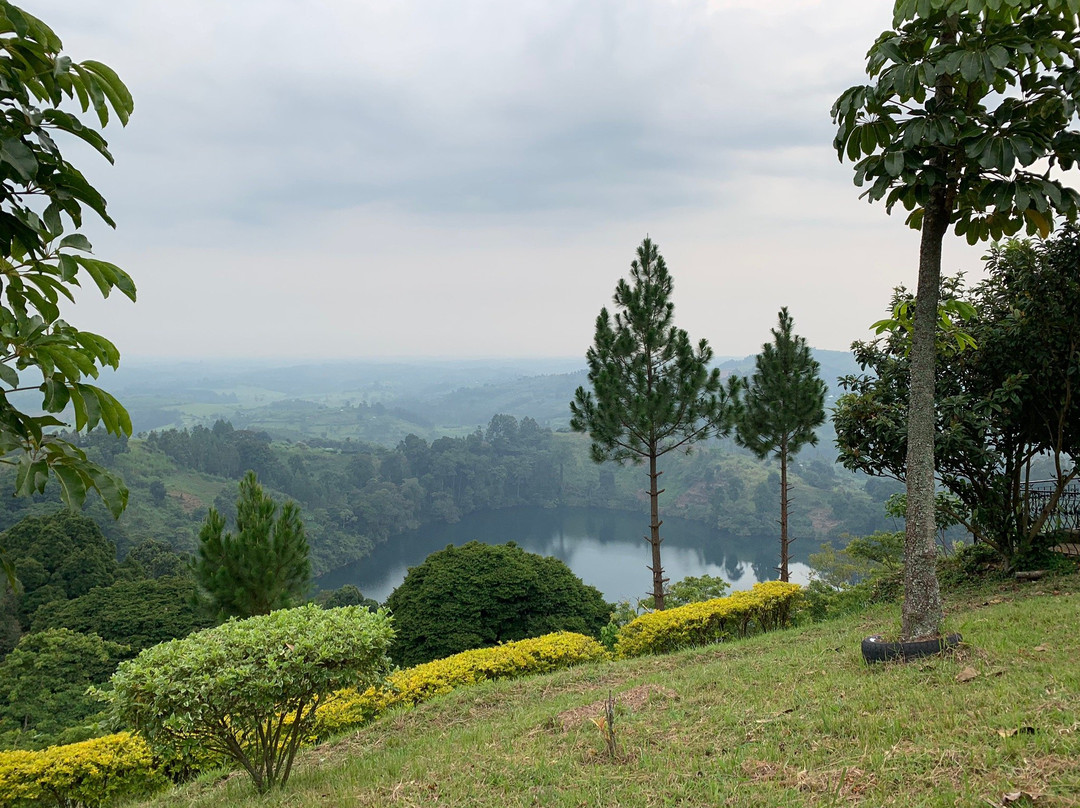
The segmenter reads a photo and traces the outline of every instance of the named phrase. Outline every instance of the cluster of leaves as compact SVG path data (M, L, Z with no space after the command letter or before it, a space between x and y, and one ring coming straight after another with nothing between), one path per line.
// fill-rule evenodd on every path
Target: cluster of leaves
M608 658L605 648L591 637L569 632L560 632L508 643L492 648L475 649L392 673L384 685L363 690L347 690L337 693L318 709L316 734L323 738L363 724L400 704L410 706L458 688L486 681L540 674Z
M167 783L155 766L150 748L140 737L124 732L74 744L53 747L39 752L19 751L0 752L0 808L20 808L33 805L54 805L60 808L103 806L116 799L128 799L150 794Z
M919 230L932 189L948 188L950 218L956 233L972 243L1015 235L1024 227L1029 235L1048 235L1056 212L1074 220L1080 203L1080 192L1051 177L1047 167L1069 170L1080 156L1080 134L1068 127L1074 123L1079 92L1076 0L901 0L896 4L892 30L882 34L870 50L866 71L875 84L854 86L841 95L831 111L839 127L834 144L839 154L855 163L855 185L869 186L863 195L872 201L884 199L889 211L898 203L910 212L907 223Z
M751 590L738 592L726 597L641 615L620 630L615 649L617 659L653 654L669 653L678 649L715 643L737 637L745 637L757 631L766 631L786 625L801 596L802 589L798 585L776 581L755 584Z
M104 684L119 662L145 647L184 635L210 624L194 606L195 586L183 561L161 544L150 541L134 548L122 564L117 564L114 549L90 519L66 510L49 516L28 518L0 536L12 550L20 583L19 591L6 590L0 598L0 661L0 747L37 747L95 735L101 704L86 695L87 686Z
M325 610L311 605L232 622L144 650L136 659L123 663L112 678L110 698L114 719L143 733L156 746L182 749L197 746L226 757L242 766L260 792L287 781L298 744L312 733L317 708L330 693L348 687L365 687L380 682L389 663L385 654L394 634L386 614L357 607Z
M76 431L100 425L115 434L131 434L131 421L115 397L88 381L98 377L100 367L118 367L120 353L107 338L75 327L61 317L61 303L74 301L73 289L89 278L105 298L115 290L134 301L136 292L132 279L117 266L90 256L91 243L79 232L85 207L112 226L105 201L78 169L64 158L54 136L59 133L77 138L111 162L107 144L100 134L62 106L70 101L84 113L92 110L103 128L113 114L124 125L134 106L128 90L112 70L98 61L75 62L61 54L62 42L46 24L6 1L0 5L0 291L0 461L17 466L17 493L42 492L51 471L59 482L61 494L68 505L82 504L89 490L96 490L115 516L126 505L127 491L119 479L88 459L83 451L51 430L65 425L57 416L71 407ZM42 415L29 415L12 402L13 394L25 391L40 392Z
M820 552L810 556L810 563L815 572L813 578L806 588L800 614L812 621L820 621L859 611L874 603L895 601L903 591L901 578L904 532L878 532L867 536L851 538L845 547L838 550L831 544L823 544Z
M391 654L399 665L415 665L470 649L534 637L556 631L571 631L598 637L612 610L598 590L583 583L562 561L526 552L513 543L498 546L472 542L460 547L450 546L429 556L423 563L410 569L404 581L387 599L386 606L393 614L398 634Z

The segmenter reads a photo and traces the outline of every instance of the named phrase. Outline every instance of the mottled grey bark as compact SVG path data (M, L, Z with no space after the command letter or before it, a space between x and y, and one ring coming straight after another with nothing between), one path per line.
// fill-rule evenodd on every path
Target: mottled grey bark
M936 530L934 508L935 480L934 446L935 432L935 345L938 311L942 242L948 226L948 207L946 186L933 187L926 207L922 227L918 284L912 329L906 470L907 499L904 578L905 595L902 610L901 639L907 640L934 635L940 631L942 616L941 598L936 572Z

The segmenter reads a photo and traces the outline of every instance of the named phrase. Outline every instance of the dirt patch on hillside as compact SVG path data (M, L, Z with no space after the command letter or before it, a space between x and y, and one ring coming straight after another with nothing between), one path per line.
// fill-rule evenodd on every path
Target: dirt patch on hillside
M828 535L828 533L841 523L839 520L835 519L831 510L827 508L819 508L810 512L808 516L815 531L820 536Z
M171 493L170 496L178 500L181 508L187 515L206 507L202 500L195 496L189 493L180 491Z
M679 699L678 694L669 688L656 685L640 685L615 696L616 709L620 707L629 710L637 710L655 698L664 701ZM564 731L575 727L586 721L603 715L606 705L606 698L586 705L561 712L555 718L553 723Z

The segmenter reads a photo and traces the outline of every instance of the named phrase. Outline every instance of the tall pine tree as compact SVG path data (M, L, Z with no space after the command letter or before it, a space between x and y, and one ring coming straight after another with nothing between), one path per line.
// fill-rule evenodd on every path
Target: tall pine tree
M765 344L756 359L756 370L746 387L741 411L736 426L736 441L763 460L771 453L780 461L781 475L780 512L780 580L789 581L789 547L792 540L789 534L789 498L788 467L790 458L807 445L816 445L818 439L813 431L825 421L824 405L826 385L818 376L819 364L812 356L804 338L792 333L793 321L786 306L779 313L778 329L772 329L773 342Z
M707 368L713 354L706 341L701 339L695 352L686 332L673 326L672 281L663 258L648 237L637 250L637 259L631 265L631 285L621 278L614 294L616 312L613 319L605 307L597 317L594 344L586 354L592 391L579 387L571 404L571 428L591 435L593 460L598 463L606 461L648 463L650 510L650 543L652 552L653 596L656 608L663 609L666 579L663 574L658 499L660 493L658 459L673 450L689 451L691 444L712 434L727 434L732 427L738 387L733 378L725 388L718 370Z
M198 553L194 567L196 578L212 609L221 616L246 618L297 605L308 589L311 576L308 545L297 504L289 502L282 506L278 515L278 504L264 492L253 471L249 471L240 483L235 534L225 531L225 520L215 508L211 508L200 531Z

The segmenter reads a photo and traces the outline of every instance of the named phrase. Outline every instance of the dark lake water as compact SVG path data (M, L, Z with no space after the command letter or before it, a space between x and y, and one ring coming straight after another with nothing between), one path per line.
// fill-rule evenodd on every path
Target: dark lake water
M409 567L418 565L433 551L475 540L496 545L512 540L527 551L561 559L585 582L598 588L609 601L639 598L651 593L650 549L643 537L648 533L648 515L588 508L515 508L471 514L454 524L436 524L395 536L365 559L322 575L315 582L318 589L333 589L349 583L357 586L365 596L383 602L404 578ZM674 582L687 576L710 575L722 577L736 590L747 589L758 581L778 578L779 536L726 538L702 523L665 517L662 530L662 560L666 575ZM795 562L790 565L792 582L806 583L810 571L805 555L818 549L818 542L803 539L792 546Z

